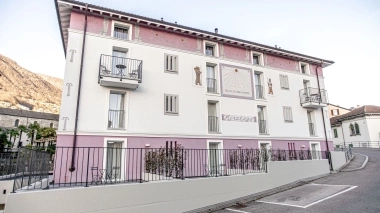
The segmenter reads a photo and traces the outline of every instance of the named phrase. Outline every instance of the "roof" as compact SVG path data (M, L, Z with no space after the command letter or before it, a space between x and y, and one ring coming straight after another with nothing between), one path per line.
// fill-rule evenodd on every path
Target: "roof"
M56 114L39 112L24 110L14 109L4 108L0 108L0 115L9 115L13 116L22 117L33 118L38 119L53 120L58 121L59 119L59 114Z
M180 31L180 32L206 39L214 39L220 42L229 42L232 44L237 44L247 48L251 47L262 51L289 57L297 57L304 61L308 61L314 63L321 64L324 68L334 63L334 61L319 58L298 53L274 47L257 43L212 32L202 30L186 26L146 17L124 12L99 6L72 0L54 0L61 34L62 41L65 53L66 55L66 47L68 38L68 34L67 30L69 26L71 10L76 10L80 12L84 12L87 5L89 12L97 11L97 13L92 13L95 15L106 16L102 13L108 13L107 17L112 19L130 22L134 21L138 24L152 27L156 26L157 27L164 26L164 30ZM74 8L79 6L79 9Z
M349 120L354 118L361 117L366 115L379 114L380 116L380 106L368 105L364 105L364 106L356 108L349 112L345 114L338 116L330 118L330 123L332 126L340 123L344 120Z
M335 105L330 103L327 105L329 105L340 108L351 111L352 110L338 105Z

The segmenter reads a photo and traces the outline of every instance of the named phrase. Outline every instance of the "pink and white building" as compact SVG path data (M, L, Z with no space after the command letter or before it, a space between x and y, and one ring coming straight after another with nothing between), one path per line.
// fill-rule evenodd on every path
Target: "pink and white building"
M66 61L57 146L66 147L93 147L156 148L165 146L166 142L176 142L187 148L205 149L210 148L231 149L262 148L306 150L321 150L332 149L331 131L327 110L328 101L324 83L323 68L330 66L335 62L219 34L217 30L211 32L97 6L69 0L56 0L56 7Z

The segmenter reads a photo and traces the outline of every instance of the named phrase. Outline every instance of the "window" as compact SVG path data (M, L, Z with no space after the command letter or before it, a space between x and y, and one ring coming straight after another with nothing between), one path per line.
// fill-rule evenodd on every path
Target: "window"
M19 119L16 119L15 122L14 126L17 127L19 126Z
M332 109L331 112L332 115L335 116L339 115L339 109Z
M288 143L289 157L292 158L296 158L296 154L295 143Z
M289 76L280 74L280 81L281 89L289 89L289 86L288 77Z
M53 123L50 123L50 128L53 128Z
M355 123L354 127L355 125L355 131L356 135L360 135L360 131L358 123Z
M125 125L125 113L124 109L125 95L126 94L114 91L111 91L109 101L108 123L108 128L111 129L121 129L125 128L124 123Z
M208 65L210 64L206 65L206 70L207 92L210 93L217 93L217 83L216 72L215 70L216 66L214 65Z
M334 138L338 138L338 133L337 129L333 129L334 134Z
M123 40L128 40L129 38L128 34L129 28L129 27L118 25L114 25L114 31L113 36L116 38L125 39Z
M308 111L307 114L308 123L310 136L314 136L316 135L315 133L315 129L313 121L312 112L310 111Z
M169 72L173 72L177 73L178 71L178 57L174 55L171 55L165 54L165 71Z
M311 142L310 145L310 147L312 159L321 159L321 154L320 149L321 151L320 147L320 143L316 142Z
M257 106L258 116L259 132L261 134L267 134L267 130L266 115L265 106Z
M123 150L122 146L123 142L115 141L109 141L107 142L106 161L106 170L110 172L110 177L117 179L121 179L122 160L123 154Z
M304 63L300 62L300 70L302 74L307 74L308 76L309 72L309 65L306 63Z
M350 124L349 127L350 132L350 136L356 135L355 134L355 129L353 124Z
M212 56L216 56L215 53L215 45L208 43L206 43L205 50L205 54L208 55Z
M292 110L291 107L284 106L283 109L283 114L285 123L286 122L293 122L292 114Z
M252 57L252 64L257 65L263 65L263 60L262 62L263 56L263 54L259 52L255 52L251 51L252 55L251 53Z
M165 94L164 96L165 106L165 114L172 115L178 115L179 111L179 99L178 95Z
M208 104L208 132L214 133L218 133L219 131L219 119L217 109L217 102L213 102L209 101Z
M255 70L254 77L255 83L256 95L256 99L264 99L264 91L263 91L264 89L262 85L262 80L263 80L262 76L262 72L256 72Z

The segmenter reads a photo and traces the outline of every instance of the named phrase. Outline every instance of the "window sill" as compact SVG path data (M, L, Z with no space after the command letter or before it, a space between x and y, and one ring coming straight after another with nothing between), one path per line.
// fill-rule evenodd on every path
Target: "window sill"
M310 137L319 137L316 135L310 135Z
M288 90L289 91L291 89L287 88L281 88L281 90Z
M209 130L208 134L221 134L221 132L210 132Z
M254 100L259 101L265 101L266 103L267 99L265 98L257 98Z
M259 133L259 135L268 135L269 136L271 134L267 133Z
M206 95L215 96L220 96L220 93L217 93L207 92Z
M130 41L130 39L125 39L112 36L111 37L117 40L124 41Z
M178 71L165 70L164 72L166 73L173 74L177 74L178 76Z
M107 128L107 130L113 130L122 131L126 131L126 129L124 128Z
M175 116L179 116L179 113L170 113L166 112L165 114L164 112L164 115Z
M293 121L283 121L286 123L293 123Z

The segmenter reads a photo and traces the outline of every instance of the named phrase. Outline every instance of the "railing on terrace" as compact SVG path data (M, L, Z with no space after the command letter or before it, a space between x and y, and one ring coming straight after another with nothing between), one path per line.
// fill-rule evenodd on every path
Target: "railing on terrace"
M99 68L99 79L106 77L119 78L121 82L123 79L136 80L140 83L141 83L142 79L142 62L143 61L134 59L118 57L115 56L105 55L102 54L100 57Z
M323 89L319 90L318 88L314 88L308 87L309 88L301 89L299 93L300 99L301 104L308 103L322 103L326 104L328 103L327 96L327 91Z
M339 148L349 147L350 148L380 148L380 141L356 141L352 142L348 142L342 143L338 145L335 145Z

